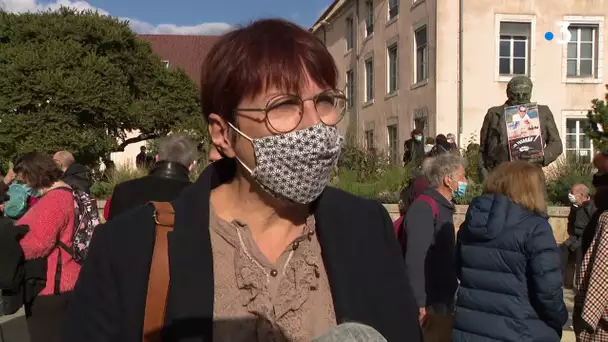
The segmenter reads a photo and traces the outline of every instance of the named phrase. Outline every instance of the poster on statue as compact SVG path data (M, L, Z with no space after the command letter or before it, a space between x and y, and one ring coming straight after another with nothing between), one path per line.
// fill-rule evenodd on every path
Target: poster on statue
M540 127L540 121L538 113L538 108L536 104L530 104L526 105L521 105L506 107L504 112L507 129L509 152L511 160L524 160L531 161L543 159L544 155L544 144L542 138Z

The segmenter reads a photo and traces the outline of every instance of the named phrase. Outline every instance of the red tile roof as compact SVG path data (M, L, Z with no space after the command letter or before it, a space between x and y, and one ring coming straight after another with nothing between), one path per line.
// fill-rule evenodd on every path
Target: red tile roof
M220 36L184 35L139 35L137 36L149 42L152 48L153 52L160 56L161 59L169 62L170 67L174 68L177 67L183 69L190 78L200 85L200 73L203 59L212 46Z

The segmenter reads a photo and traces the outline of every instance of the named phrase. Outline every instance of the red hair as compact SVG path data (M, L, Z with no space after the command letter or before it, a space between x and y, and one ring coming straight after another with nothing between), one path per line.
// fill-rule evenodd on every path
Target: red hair
M298 95L305 84L307 76L321 88L336 88L338 72L333 58L323 43L310 32L290 22L280 19L263 19L225 34L212 47L203 62L201 78L201 105L206 119L212 113L216 113L229 122L234 122L234 110L243 99L247 98L251 99L263 93L270 87L275 87L286 93Z

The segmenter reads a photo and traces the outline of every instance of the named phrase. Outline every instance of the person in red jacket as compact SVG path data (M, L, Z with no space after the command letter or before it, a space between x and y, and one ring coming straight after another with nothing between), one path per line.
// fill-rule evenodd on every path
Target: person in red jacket
M51 342L60 341L60 329L63 317L66 311L69 294L73 289L80 272L80 266L69 253L58 246L58 240L71 247L75 216L75 208L72 190L66 183L61 180L63 173L50 156L35 152L25 154L17 159L14 168L18 180L32 189L39 201L27 211L23 217L17 221L15 225L25 225L29 226L29 232L19 241L26 260L46 258L47 264L46 284L44 288L30 303L25 303L26 318L31 342Z

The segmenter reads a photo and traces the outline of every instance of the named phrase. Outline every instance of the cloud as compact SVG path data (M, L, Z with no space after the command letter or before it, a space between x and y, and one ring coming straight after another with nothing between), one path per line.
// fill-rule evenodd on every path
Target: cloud
M131 18L119 17L120 20L128 21L133 31L142 34L165 34L188 35L218 35L230 30L232 26L226 23L215 22L207 23L191 26L182 26L166 23L155 25L137 19ZM93 10L104 15L110 15L110 13L100 8L94 6L85 1L77 0L56 0L50 3L42 3L36 0L0 0L0 10L14 13L33 12L44 10L56 10L63 6L73 8L80 11L87 10Z

